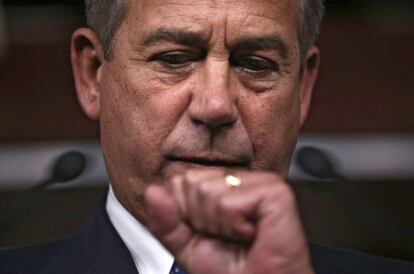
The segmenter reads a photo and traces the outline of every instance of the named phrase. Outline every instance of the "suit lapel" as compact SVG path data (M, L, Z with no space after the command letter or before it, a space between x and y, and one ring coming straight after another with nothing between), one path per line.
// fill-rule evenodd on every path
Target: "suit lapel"
M64 274L79 274L88 273L92 274L96 273L103 274L138 274L132 258L128 250L114 228L110 221L105 209L105 202L102 202L94 216L79 230L69 237L61 241L48 261L40 273L47 274L57 273Z

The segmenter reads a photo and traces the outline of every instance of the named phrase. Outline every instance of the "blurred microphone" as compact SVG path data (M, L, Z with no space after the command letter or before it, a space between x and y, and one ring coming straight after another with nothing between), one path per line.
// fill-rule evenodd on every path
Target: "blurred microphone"
M66 183L75 179L82 174L86 167L87 161L85 156L83 153L76 151L70 151L61 155L54 160L51 172L48 179L39 183L35 184L29 191L40 191L44 189L48 186L52 184Z
M300 148L297 152L296 157L296 162L303 171L309 175L318 179L327 180L339 180L348 181L344 176L340 174L334 162L328 154L324 151L318 148L309 146L305 146Z
M52 163L52 167L49 178L36 184L27 191L28 199L18 209L13 212L6 223L6 229L4 229L2 234L6 231L24 223L39 204L39 202L46 192L44 191L48 186L56 184L66 183L79 177L85 169L87 165L87 161L86 157L83 153L76 151L68 151L57 157Z

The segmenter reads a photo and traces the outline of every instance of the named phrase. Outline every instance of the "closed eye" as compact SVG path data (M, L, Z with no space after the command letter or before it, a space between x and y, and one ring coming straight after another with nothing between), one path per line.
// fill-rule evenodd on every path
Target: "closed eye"
M275 62L269 59L262 57L250 55L242 55L244 56L239 56L231 57L230 60L230 64L235 67L239 68L248 73L257 74L277 72L279 71L279 65Z
M190 65L200 60L200 57L195 54L188 52L166 52L168 53L163 53L152 56L149 60L149 61L153 62L157 62L165 68L174 70L175 69L180 69Z

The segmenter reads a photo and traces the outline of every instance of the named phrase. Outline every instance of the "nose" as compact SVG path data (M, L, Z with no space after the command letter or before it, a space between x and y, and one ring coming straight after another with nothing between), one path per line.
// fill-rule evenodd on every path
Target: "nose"
M212 129L223 127L231 127L238 119L238 111L236 106L238 98L238 93L232 86L229 66L227 60L209 60L207 59L199 72L199 74L192 88L192 96L188 111L190 117L195 124L202 124Z

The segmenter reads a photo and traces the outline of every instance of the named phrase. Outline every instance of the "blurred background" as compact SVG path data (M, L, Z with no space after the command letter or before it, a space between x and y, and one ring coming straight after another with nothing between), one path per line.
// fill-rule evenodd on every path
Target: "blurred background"
M413 211L414 171L414 1L392 0L326 1L327 11L318 43L322 52L322 66L309 119L302 133L292 164L290 180L299 198L308 235L311 241L406 260L414 260L414 215ZM106 174L99 146L98 126L85 117L76 101L69 60L70 34L76 27L84 25L83 4L78 0L66 1L0 0L0 246L30 244L61 237L75 230L94 210L106 191ZM64 184L51 184L50 175L57 158L66 152L77 150L87 162L84 167Z

